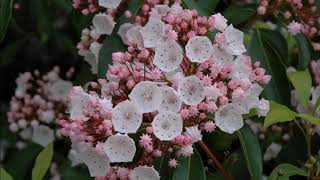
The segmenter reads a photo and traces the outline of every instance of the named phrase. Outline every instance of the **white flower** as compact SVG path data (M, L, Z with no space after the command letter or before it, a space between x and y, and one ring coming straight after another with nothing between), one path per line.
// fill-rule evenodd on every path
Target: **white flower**
M138 48L141 49L143 48L143 40L142 36L140 32L142 28L141 26L136 26L131 28L127 31L126 36L126 37L128 40L132 40L135 44L136 43Z
M29 127L24 129L19 133L19 135L23 140L27 140L31 139L32 135L32 128Z
M48 79L49 82L53 82L59 80L60 79L58 74L56 74L58 73L54 71L50 71L47 75Z
M283 147L279 144L275 143L271 143L271 145L267 148L265 153L263 157L264 161L268 161L272 159L277 157L282 148Z
M205 89L203 84L201 80L197 77L193 75L191 76L189 76L183 79L179 82L178 91L183 102L188 105L196 105L200 103L205 97Z
M165 29L165 25L161 20L154 18L149 18L149 20L148 22L140 31L143 39L144 47L148 48L152 48L156 47L157 41L163 37Z
M176 16L180 13L183 8L179 3L174 3L171 7L169 12L173 15Z
M168 141L172 140L176 137L181 134L183 126L183 122L181 117L179 114L168 111L165 111L161 112L155 116L153 121L152 124L154 135L162 141Z
M244 63L240 56L238 57L237 57L235 61L232 65L232 68L230 73L229 76L232 80L243 82L249 83L251 82L250 79L251 67Z
M92 21L94 29L95 29L97 33L101 35L105 34L110 35L112 32L116 23L114 21L112 16L101 13L95 15Z
M135 143L132 138L131 138L127 135L123 135L118 133L109 137L108 137L107 141L103 144L103 148L105 152L108 156L111 162L130 162L132 161L136 151Z
M187 127L185 128L186 130L186 132L184 132L192 138L192 142L194 143L198 141L202 140L201 130L199 130L198 125L193 126Z
M40 126L33 127L32 140L32 141L41 145L44 147L51 143L54 139L54 131L48 127L43 125L38 125Z
M99 57L99 53L102 46L103 45L99 43L95 41L91 43L89 49L89 50L95 54L97 58Z
M167 40L163 39L160 39L157 44L157 45L155 49L155 54L153 62L159 69L165 72L167 72L175 70L179 68L181 63L183 59L182 49L178 43L176 41L168 39Z
M224 37L225 42L224 43L226 44L225 51L230 54L235 55L240 55L245 52L246 52L246 49L243 43L243 40L244 36L243 32L233 27L233 25L231 25L227 27L223 33L225 38Z
M126 23L122 24L119 28L119 29L117 33L121 38L124 44L129 45L129 43L126 35L130 28L131 29L133 26L134 28L134 25L130 23Z
M86 93L82 90L77 90L77 91L73 93L71 97L70 108L70 118L73 120L80 119L86 121L90 118L86 116L83 113L84 110L88 110L88 109L90 106L90 95Z
M106 7L104 8L116 9L119 5L121 1L122 0L99 0L99 6Z
M234 63L234 56L222 50L220 50L214 43L213 48L213 55L215 58L219 66L221 66L226 64L230 64Z
M131 172L129 176L130 180L160 180L160 178L159 173L152 167L144 166L140 166L135 168Z
M197 36L190 38L186 46L185 47L186 51L186 55L190 60L192 62L196 62L201 63L211 58L213 54L213 47L211 42L209 38L205 36Z
M105 154L102 155L96 152L96 149L92 147L88 148L87 149L87 150L82 153L81 154L83 163L85 163L89 170L91 177L98 177L105 176L107 173L108 168L109 170L110 165L110 161L107 155Z
M50 123L54 120L55 120L56 116L55 118L55 114L53 110L46 110L44 111L40 111L39 116L39 120L41 121L49 124Z
M139 82L133 89L129 95L130 100L131 100L137 104L140 109L140 111L144 113L148 112L152 112L158 110L160 106L162 100L160 88L154 83L150 81L141 81L143 82Z
M77 165L82 163L83 161L80 155L73 149L71 149L68 154L68 158L71 162L71 165L72 167L77 166Z
M114 129L119 132L124 133L135 133L138 129L140 126L142 122L142 114L139 110L137 105L133 102L126 100L127 101L123 101L116 105L112 113L112 121Z
M241 110L242 108L242 114L246 114L250 112L251 109L256 107L258 105L259 101L259 96L261 93L263 89L262 87L257 84L253 84L253 85L249 90L245 91L244 97L239 100L235 99L234 101L233 99L233 104L238 105Z
M180 111L181 107L182 101L179 96L177 92L172 88L168 86L162 86L164 87L160 87L161 92L162 96L162 101L160 106L160 110L163 111L169 111L176 112Z
M161 5L155 5L154 9L155 9L160 16L166 16L169 11L170 11L170 7L167 5L163 5L159 4Z
M52 99L56 101L66 101L67 97L68 94L73 85L72 84L70 81L67 81L60 79L52 83L47 83L47 85L45 87L45 91L48 92L48 95L51 96Z
M90 51L86 50L84 53L84 60L88 62L91 67L91 71L93 74L97 74L98 72L98 62L99 60L98 55Z
M228 20L223 16L219 13L218 13L214 15L213 15L215 19L215 28L219 30L220 31L224 31L224 30L227 26L227 22Z
M177 155L180 156L190 157L194 152L193 149L192 144L187 144L189 145L184 145L180 148L181 149L177 151Z
M223 131L230 134L234 133L235 131L240 129L243 125L242 113L241 112L242 110L236 105L230 103L219 108L219 109L215 114L215 122L216 126L220 128Z
M257 109L258 116L266 116L269 111L270 107L269 105L269 101L262 98L258 103L256 106L256 111Z
M223 95L223 94L219 88L217 88L217 84L215 83L214 85L206 86L205 88L205 92L206 100L209 101L215 101L217 100L219 96Z

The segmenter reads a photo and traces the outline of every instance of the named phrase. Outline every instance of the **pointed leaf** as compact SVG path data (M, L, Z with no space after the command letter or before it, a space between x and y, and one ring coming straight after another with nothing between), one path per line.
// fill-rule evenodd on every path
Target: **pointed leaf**
M10 21L12 10L13 0L0 0L0 42L4 39L8 25Z
M320 119L309 114L298 114L297 116L301 118L310 122L315 125L320 125Z
M262 164L262 157L258 139L257 138L250 128L246 124L244 127L237 131L237 134L239 138L241 145L243 154L246 161L247 167L249 171L252 180L261 180L262 176L263 167Z
M266 69L266 73L272 76L271 80L268 84L264 86L264 91L262 92L262 96L267 99L272 100L276 100L283 104L289 105L290 103L290 86L288 79L286 77L286 67L288 56L288 50L286 41L283 36L279 32L266 29L257 28L255 33L252 38L251 45L249 49L249 53L253 59L258 60L261 62L262 67Z
M13 180L10 174L8 174L2 167L0 170L0 180Z
M303 176L307 176L307 174L304 170L297 167L293 165L285 163L278 165L272 172L268 178L268 180L276 180L281 178L281 180L289 180L290 175L291 176L298 175Z
M273 124L280 122L284 122L294 120L296 116L296 113L285 106L277 103L273 101L271 101L270 104L270 110L265 119L264 123L264 127L266 128Z
M308 68L310 60L311 60L311 50L312 52L311 46L308 39L306 38L304 34L300 33L295 36L295 37L299 51L299 60L298 67L300 70L304 70L304 69Z
M170 161L169 154L167 153L162 153L162 156L158 158L155 158L154 161L154 166L157 171L158 171L161 176L162 179L171 179L172 177L172 170L174 170L170 167L168 165L169 159Z
M310 74L308 70L305 71L293 72L288 73L287 75L289 79L293 85L298 94L300 102L301 102L306 109L309 103L310 93L311 95L312 80Z
M228 21L229 22L233 24L233 25L237 25L250 19L251 15L252 17L256 12L256 6L254 5L248 5L242 6L234 5L228 7L223 14Z
M195 180L193 179L202 180L206 180L206 176L204 166L201 157L199 153L195 148L192 156L190 157L183 157L179 158L178 165L176 169L174 169L173 176L172 180Z
M205 0L184 0L183 3L183 5L187 8L192 9L196 9L198 13L202 16L209 16L214 14L214 11L216 7L219 2L219 0L209 0L211 1Z
M49 168L50 165L52 160L53 154L53 143L51 143L40 152L36 159L34 167L32 171L32 180L42 180L46 173Z

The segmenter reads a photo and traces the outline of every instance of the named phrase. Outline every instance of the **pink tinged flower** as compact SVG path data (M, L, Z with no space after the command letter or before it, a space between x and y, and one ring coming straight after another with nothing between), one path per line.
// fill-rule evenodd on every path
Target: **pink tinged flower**
M246 52L246 49L243 43L244 33L239 30L233 27L233 25L231 25L227 27L223 33L225 37L224 42L226 45L226 47L224 48L227 53L234 55L240 55L245 52Z
M144 135L140 136L139 144L143 147L147 147L148 145L152 144L152 140L151 136L147 134L142 134Z
M258 14L260 15L264 15L265 14L267 9L266 8L265 6L259 6L257 9Z
M99 6L106 7L104 8L116 9L119 5L121 1L122 0L99 0Z
M172 30L169 30L169 32L167 32L166 37L170 40L176 41L178 39L178 35L176 31Z
M141 166L134 168L131 172L128 179L133 180L160 180L160 178L159 173L152 167L144 166Z
M182 146L178 152L176 153L180 156L190 157L193 153L193 149L192 144L190 144Z
M224 96L220 96L219 99L219 104L222 105L226 105L228 102L228 97Z
M158 149L157 149L153 151L153 156L157 157L161 157L162 155L162 151Z
M127 100L121 102L115 106L112 115L112 121L114 129L119 132L124 133L135 133L140 126L142 122L142 114L139 109L137 104L131 101Z
M243 125L242 113L243 111L240 107L231 103L221 107L215 114L215 120L216 126L220 128L223 131L230 134L234 133L235 131L240 129Z
M186 54L190 61L195 62L201 63L210 59L212 55L212 48L213 50L212 44L209 38L205 36L196 36L189 39L189 40L185 48L186 50Z
M180 98L178 93L172 88L167 86L162 86L164 87L160 87L162 96L162 101L160 106L160 110L176 112L180 111L182 103L182 102L181 98Z
M210 133L214 131L216 127L215 123L213 121L209 121L204 124L204 129L205 131Z
M143 82L139 82L133 89L129 95L130 100L134 102L135 103L142 113L151 112L158 110L162 101L161 91L159 87L153 82L149 81L141 81Z
M187 136L188 134L190 138L191 136L192 143L194 143L198 141L202 140L201 129L200 131L197 124L196 126L192 126L184 128L186 129L185 135L186 134Z
M205 97L205 89L203 84L201 80L197 77L193 75L183 79L179 82L178 91L181 96L182 101L186 104L195 106L199 104Z
M217 111L218 109L218 108L215 102L209 102L208 105L208 112L213 113Z
M110 136L104 144L104 148L103 146L105 152L108 156L111 162L130 162L132 161L136 151L135 143L132 138L131 139L128 135L116 134L111 136Z
M94 148L93 147L89 147L83 152L78 155L81 156L81 162L85 163L89 170L91 177L99 177L104 176L107 174L107 170L108 170L110 166L110 162L108 158L105 154L103 155L98 154Z
M165 25L160 19L154 18L150 18L147 24L140 30L143 40L144 47L148 48L152 48L156 47L157 41L162 38L163 34L164 36L164 31Z
M238 88L234 90L232 94L232 99L238 99L238 100L244 97L244 93L246 93L240 88Z
M155 50L155 55L153 61L154 64L161 70L165 72L169 72L175 70L179 68L181 63L183 59L182 49L180 46L176 41L168 39L167 40L163 39L160 39L157 44Z
M295 35L301 32L303 27L302 24L298 23L299 22L292 21L287 27L288 31L293 35Z
M313 41L312 45L314 49L314 50L319 51L320 49L320 43L314 43Z
M147 127L146 130L147 133L149 134L153 134L153 128L151 127Z
M176 167L178 164L176 159L170 159L168 163L168 165L172 168L176 168Z
M290 11L286 11L284 14L284 17L287 19L289 19L292 15Z
M160 79L160 78L162 74L160 70L156 68L152 70L151 73L151 77L153 80L157 80Z
M116 23L114 21L112 16L100 13L95 15L92 21L93 25L93 26L97 32L97 33L101 35L105 34L109 35L111 34Z
M183 126L183 122L180 115L172 112L167 111L163 111L156 115L153 120L152 125L154 131L154 135L162 141L168 141L172 140L181 134Z
M199 116L200 119L203 120L207 118L205 117L207 117L205 113L200 113Z
M266 116L269 111L269 101L262 98L257 105L256 108L258 115L259 116Z
M117 33L121 38L124 44L129 45L128 39L126 35L126 34L129 30L130 29L133 27L134 27L134 25L130 23L126 23L122 24L119 28L119 29Z
M225 17L223 16L219 13L218 13L214 15L213 16L215 20L215 28L219 30L220 31L224 31L224 30L227 26L227 19L223 18Z
M182 118L185 119L189 117L190 115L189 110L185 108L183 108L180 113Z
M139 26L135 26L131 28L127 31L126 36L127 40L128 38L128 44L131 45L135 45L139 48L137 49L142 49L143 45L143 39L142 35L140 31L143 28Z
M126 168L122 167L120 167L117 171L117 177L121 180L127 180L129 176L130 172L130 170Z

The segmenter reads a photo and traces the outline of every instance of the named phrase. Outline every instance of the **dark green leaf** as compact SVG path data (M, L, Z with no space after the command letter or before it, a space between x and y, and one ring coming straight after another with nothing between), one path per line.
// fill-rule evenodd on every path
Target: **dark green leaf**
M307 174L304 170L297 167L293 165L285 163L278 165L272 172L268 178L268 180L276 180L281 178L281 180L289 180L290 175L291 176L298 175L303 176L307 176Z
M298 68L301 70L303 70L307 68L311 59L311 46L307 38L301 33L300 33L296 35L295 38L297 42L297 45L299 49L299 59Z
M249 171L252 180L261 180L262 176L262 172L263 168L262 163L262 157L258 139L257 138L250 128L246 125L238 131L237 132L241 145L243 154L246 161L247 167Z
M271 101L270 104L270 110L265 119L264 126L266 128L275 123L282 122L290 121L295 119L296 115L296 113L285 106L277 103L273 101Z
M129 0L128 3L128 9L133 15L137 15L140 9L141 3L143 1L137 0Z
M0 170L0 180L13 180L11 176L10 177L10 173L9 175L2 167Z
M172 168L168 166L168 161L169 163L170 158L168 153L162 153L162 156L158 158L155 158L154 161L154 166L157 171L158 171L161 176L162 179L171 179L172 173Z
M285 64L287 60L287 53L288 51L286 42L282 35L279 32L266 29L261 29L257 28L255 33L253 36L249 50L249 54L255 59L261 61L262 67L266 68L266 73L273 76L271 80L267 85L264 85L264 91L262 92L262 96L270 100L276 100L284 104L290 105L290 101L290 85L288 80L286 77L286 69Z
M229 22L233 24L233 25L237 25L241 23L246 21L256 13L256 6L249 5L241 6L234 5L228 7L223 14L228 21Z
M10 21L12 10L12 8L13 0L0 0L0 42L4 39L8 25Z
M35 163L34 167L32 171L32 180L42 180L46 173L49 168L50 165L52 160L53 154L53 143L51 143L41 151L37 157Z
M202 16L209 16L214 14L214 11L216 7L219 2L219 0L188 0L184 0L183 3L183 5L187 8L192 9L196 9L198 13Z
M205 134L203 137L204 141L206 142L210 149L213 149L219 151L224 150L230 146L237 138L236 134L228 134L223 132L219 130L218 130L214 133Z
M175 170L174 168L173 175L173 180L206 180L206 176L205 171L201 157L199 153L195 148L192 156L190 157L183 157L179 158L178 164L179 164Z
M71 163L68 161L67 161L60 166L59 167L59 171L63 180L69 180L73 179L78 180L90 180L92 179L89 174L87 170L84 170L80 167L71 167ZM87 168L86 166L85 168ZM81 171L82 170L84 171Z
M14 60L17 53L24 45L27 39L25 38L24 38L17 41L11 43L1 49L0 50L0 66L6 65L10 63Z
M56 0L54 1L53 1L59 8L69 14L72 13L73 8L72 7L72 2L68 0Z
M76 76L74 81L74 85L79 85L83 86L90 81L92 81L94 79L94 75L93 75L88 67L88 66L87 62L82 62L82 64L80 68L80 70L77 74L76 72Z
M291 72L287 74L289 79L293 85L298 94L298 96L300 101L306 109L309 103L310 93L312 85L312 80L310 74L308 70L304 71L294 72Z

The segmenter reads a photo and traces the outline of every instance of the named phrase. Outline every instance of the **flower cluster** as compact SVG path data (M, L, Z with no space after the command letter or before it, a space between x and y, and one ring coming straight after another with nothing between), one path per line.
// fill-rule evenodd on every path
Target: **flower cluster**
M309 39L313 39L320 34L319 27L320 29L320 20L319 11L316 5L316 0L309 0L305 2L298 0L283 0L281 1L277 0L271 1L273 0L261 0L260 5L257 10L258 14L262 15L269 14L273 14L279 17L281 17L287 26L287 30L292 34L295 35L299 33L304 33ZM315 50L320 50L320 44L314 41L312 44Z
M193 144L201 140L204 132L209 133L214 131L216 127L227 133L233 133L244 125L242 115L248 113L252 108L256 108L259 116L265 116L269 109L269 101L258 98L263 88L259 85L268 83L271 78L260 65L259 61L252 64L249 56L244 55L246 49L243 43L243 33L232 25L228 25L226 19L219 13L209 17L199 16L196 10L183 9L177 1L170 5L168 1L162 2L149 0L145 2L139 15L135 17L135 24L125 23L120 26L118 33L128 48L126 52L116 52L112 54L113 64L109 66L107 70L106 79L100 79L96 82L91 82L88 90L78 87L73 88L68 98L70 117L59 121L62 128L60 132L71 139L72 147L69 156L74 165L84 163L88 166L91 176L109 179L160 179L158 172L152 167L154 158L167 154L171 159L167 162L169 166L174 168L179 165L176 159L181 156L187 157L193 155ZM208 38L209 33L213 35L213 39Z
M15 94L12 98L10 104L10 110L7 114L9 123L9 128L13 133L17 133L22 140L30 140L43 146L45 146L54 140L55 134L54 130L56 125L56 120L65 117L65 112L67 108L66 98L73 85L71 81L62 79L59 75L60 71L58 67L56 67L47 74L43 75L37 70L33 72L26 72L20 75L16 80L17 88L16 86ZM65 75L66 79L70 79L73 75L74 70L72 67ZM19 146L23 145L21 142Z

